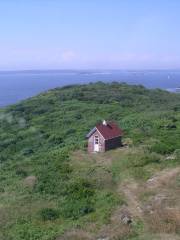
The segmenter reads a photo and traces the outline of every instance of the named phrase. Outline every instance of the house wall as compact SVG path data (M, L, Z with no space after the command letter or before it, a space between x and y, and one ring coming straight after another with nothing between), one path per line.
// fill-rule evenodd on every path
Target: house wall
M105 141L105 151L112 149L114 149L122 146L122 142L121 137L115 137L117 138L110 139Z
M95 131L88 140L88 152L94 152L94 137L97 136L99 137L99 152L104 152L105 150L105 141L101 134L97 131Z

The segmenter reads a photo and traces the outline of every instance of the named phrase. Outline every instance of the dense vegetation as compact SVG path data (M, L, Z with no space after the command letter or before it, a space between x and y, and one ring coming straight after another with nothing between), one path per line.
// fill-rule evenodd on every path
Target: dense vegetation
M58 239L66 230L80 228L88 228L89 224L94 224L93 230L88 231L98 232L102 225L108 224L112 211L117 207L127 202L124 196L115 192L115 186L128 177L141 181L146 181L156 170L179 165L180 158L180 95L166 92L159 89L149 91L142 86L132 86L117 83L105 84L100 82L95 84L76 86L69 86L49 91L15 105L11 106L0 111L0 221L0 240L49 240ZM111 166L98 164L98 157L85 155L86 147L85 134L101 119L114 120L123 128L125 134L124 141L133 151L123 155L123 159L117 154ZM140 226L144 224L137 221L125 238L118 239L137 239L142 230ZM116 152L111 151L101 156L104 160ZM171 155L176 156L169 160L164 160Z

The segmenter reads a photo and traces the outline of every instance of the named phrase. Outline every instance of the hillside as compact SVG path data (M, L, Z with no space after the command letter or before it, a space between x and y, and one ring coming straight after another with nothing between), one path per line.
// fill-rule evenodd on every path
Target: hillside
M101 240L117 240L180 239L180 193L179 189L180 183L180 95L166 92L159 89L149 90L141 86L133 86L118 83L106 84L99 82L95 84L69 86L49 91L15 105L0 110L0 227L0 240L7 240ZM87 154L85 136L94 125L103 119L115 120L124 131L125 135L123 141L128 146L101 154ZM122 218L123 214L131 219L130 225L123 223Z

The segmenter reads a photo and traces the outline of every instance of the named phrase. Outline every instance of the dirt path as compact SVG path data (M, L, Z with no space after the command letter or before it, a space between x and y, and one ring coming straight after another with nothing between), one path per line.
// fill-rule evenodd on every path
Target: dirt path
M120 186L118 190L120 194L122 191L125 196L128 207L129 210L132 215L132 216L142 218L143 216L143 206L141 202L138 198L138 193L142 191L151 190L157 189L156 190L160 189L160 192L162 186L166 185L172 180L179 174L180 174L180 168L174 168L172 169L166 169L162 171L153 177L148 180L145 184L146 185L140 185L135 182L124 183L124 184Z
M141 218L142 216L142 211L143 213L141 206L141 205L138 199L137 195L137 191L139 187L137 183L130 183L126 184L123 184L125 185L121 186L120 190L124 193L126 199L127 205L128 203L128 208L130 212L134 217L138 217Z
M146 187L150 189L153 189L161 187L162 185L166 185L179 174L180 174L180 168L178 167L176 168L170 169L166 169L162 171L148 180L146 184Z

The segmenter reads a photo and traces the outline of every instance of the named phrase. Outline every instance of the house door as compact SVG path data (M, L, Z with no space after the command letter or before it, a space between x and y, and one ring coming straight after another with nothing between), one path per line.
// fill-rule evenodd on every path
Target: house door
M100 137L96 136L94 138L94 150L95 152L99 152L99 138Z

